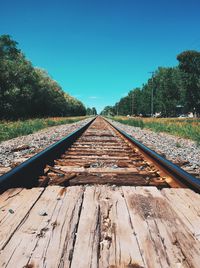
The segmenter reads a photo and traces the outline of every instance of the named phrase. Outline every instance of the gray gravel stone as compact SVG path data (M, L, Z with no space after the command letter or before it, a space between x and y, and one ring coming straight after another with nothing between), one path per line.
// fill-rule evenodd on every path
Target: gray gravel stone
M156 133L152 131L147 129L143 129L126 125L110 120L113 124L125 131L132 136L150 148L154 150L171 161L179 165L188 172L192 174L197 174L198 178L200 175L200 147L197 146L196 143L188 139L185 139L164 133ZM58 126L50 127L29 135L20 137L6 141L2 142L0 145L0 175L1 175L7 172L12 168L18 165L34 155L77 129L82 126L87 122L91 120L90 118L71 124L67 124Z
M138 127L128 126L112 120L108 120L112 123L117 127L123 130L133 137L141 142L148 147L165 157L169 160L180 166L189 173L200 177L200 147L194 141L187 139L182 138L172 135L165 133L157 133L147 129L142 129Z
M67 135L79 128L91 120L91 118L87 118L87 119L76 122L72 124L66 124L58 126L48 127L30 135L22 136L6 141L0 143L0 175L1 175L7 172L12 168L18 165L34 155Z

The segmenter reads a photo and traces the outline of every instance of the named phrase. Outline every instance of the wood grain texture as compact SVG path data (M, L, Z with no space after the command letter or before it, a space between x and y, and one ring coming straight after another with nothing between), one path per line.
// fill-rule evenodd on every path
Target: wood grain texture
M31 209L34 205L37 200L43 192L43 188L33 188L28 190L26 189L22 189L18 188L16 189L8 190L1 196L0 201L0 249L3 249L8 242L12 236L13 234L29 213Z
M72 261L71 268L78 268L76 267L82 268L89 267L94 268L98 267L99 247L99 231L100 233L99 224L99 208L98 199L100 192L98 188L94 187L87 187L84 194L84 199L80 216L80 219L78 227L76 240L74 248ZM67 268L69 266L63 265Z
M189 189L163 189L161 192L167 199L172 207L176 212L179 217L183 222L185 226L187 226L192 233L196 238L200 240L200 195L196 193Z
M144 251L144 257L147 267L198 267L200 259L200 245L190 231L184 224L172 207L160 192L155 187L137 187L135 190L131 189L127 191L126 187L122 187L129 207L130 215L138 237L142 251ZM138 228L136 222L135 217L141 221L145 221L148 228L147 243L145 243L144 234L141 229ZM148 249L150 248L154 255L154 258L150 255Z
M198 238L200 207L200 196L188 189L165 189L161 191L154 187L139 187L125 186L121 187L104 185L96 185L92 186L76 186L70 187L50 186L45 189L38 188L28 189L11 189L0 196L0 243L1 247L0 254L0 267L31 268L41 267L78 268L92 267L105 268L158 268L162 267L171 268L184 268L199 267L200 259L200 242ZM14 210L9 213L9 209Z
M142 192L138 188L128 187L122 187L127 206L132 224L140 246L143 258L145 263L145 267L169 267L166 254L164 245L163 245L161 237L158 235L158 231L156 223L154 219L150 218L150 210L151 212L150 205L151 207L150 200L148 202Z
M100 255L99 263L99 267L144 267L144 265L139 246L138 242L131 223L129 213L125 201L121 192L120 188L110 187L102 187L101 190L100 204L101 230Z
M73 244L79 213L80 206L82 201L82 191L81 187L75 187L72 189L67 190L60 187L54 186L46 189L23 223L11 238L5 249L0 256L0 267L57 267L64 261L66 264L70 262L70 256Z
M13 189L9 189L1 194L0 197L0 203L2 207L2 203L9 199L13 198L14 196L20 193L23 189L24 188L11 188Z

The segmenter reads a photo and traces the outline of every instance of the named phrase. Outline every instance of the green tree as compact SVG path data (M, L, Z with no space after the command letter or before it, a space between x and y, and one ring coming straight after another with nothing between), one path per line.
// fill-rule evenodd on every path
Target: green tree
M134 89L129 92L127 98L128 96L128 106L127 104L129 112L125 113L131 115L139 115L141 112L141 92L140 88L136 88Z
M152 93L153 91L153 100L154 114L157 112L161 112L162 115L165 116L171 117L176 115L176 107L181 101L181 89L182 91L181 84L181 79L180 72L178 68L164 68L160 67L148 82L149 89Z
M93 113L92 109L88 107L86 110L86 115L92 115Z
M16 118L22 115L29 114L31 94L32 94L30 85L32 81L33 77L34 68L32 67L31 63L27 61L22 53L16 48L17 42L11 40L8 35L0 36L0 117L7 118Z
M142 88L136 88L130 91L127 96L122 98L112 107L104 109L104 113L112 110L114 114L121 115L139 115L150 116L152 111L152 103L153 105L153 113L160 112L164 116L175 116L177 112L177 105L184 103L184 92L181 79L181 74L178 68L162 68L160 67Z
M177 57L178 62L179 60L179 67L182 72L182 76L183 84L185 88L185 101L187 106L187 110L190 111L196 111L198 115L199 113L200 115L200 52L190 50L180 53Z
M7 35L2 35L0 38L0 118L11 119L37 117L51 116L82 115L86 115L86 110L83 104L78 100L65 93L58 83L51 78L46 71L32 66L31 62L27 60L22 52L17 47L17 42L13 40Z
M104 116L114 116L116 114L114 110L115 108L111 106L106 106L101 112L100 114Z
M92 115L97 115L97 112L95 107L92 107Z
M18 43L15 41L11 39L9 35L1 35L0 38L0 58L3 59L16 59L19 54L20 54L20 50L17 47Z

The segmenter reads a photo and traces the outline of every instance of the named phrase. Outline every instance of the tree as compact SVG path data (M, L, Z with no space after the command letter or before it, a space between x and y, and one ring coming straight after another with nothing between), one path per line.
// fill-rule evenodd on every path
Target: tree
M141 90L141 98L140 105L138 109L139 109L139 114L142 114L144 116L149 116L151 113L151 89L149 85L147 84L143 85L143 86Z
M9 35L1 35L0 38L0 59L14 59L20 54L20 50L17 47L18 43L15 41L11 39Z
M20 50L17 49L17 42L13 41L8 35L4 35L0 36L0 117L6 117L6 114L11 112L12 109L10 101L10 96L9 91L10 89L14 90L15 84L15 77L17 78L15 71L16 71L17 63L16 59L18 58L20 54Z
M181 97L181 79L180 72L178 68L166 68L160 67L148 82L149 89L152 94L153 92L153 100L154 114L157 112L161 112L162 115L165 116L171 117L176 115L176 107L179 103L180 105Z
M128 99L129 113L126 114L133 115L139 115L141 112L141 92L140 88L136 88L132 90L128 93Z
M97 112L95 107L92 107L92 115L97 115Z
M111 106L106 106L101 112L100 114L104 116L114 116L116 114L114 110L115 108Z
M200 115L200 52L190 50L180 53L177 57L178 62L179 60L179 68L182 72L182 74L183 84L185 88L185 99L188 111L196 111L198 115L199 113Z
M57 116L86 115L86 110L83 104L78 100L65 93L58 83L51 78L46 71L32 66L31 62L27 60L22 52L17 47L17 42L13 40L7 35L2 35L0 38L0 119L12 119L36 117Z
M115 104L112 110L112 113L118 115L136 115L140 113L141 94L141 90L139 88L135 88L128 93L128 95L120 99L120 101Z
M93 114L93 113L92 109L88 107L86 110L86 115L90 115L89 116Z
M184 92L182 88L181 74L178 68L164 68L160 67L142 88L136 88L130 91L127 96L124 97L112 107L107 107L102 111L105 113L110 113L118 115L139 115L150 116L152 111L151 110L151 106L153 103L153 113L161 112L163 116L175 116L177 112L177 105L183 103L184 96Z

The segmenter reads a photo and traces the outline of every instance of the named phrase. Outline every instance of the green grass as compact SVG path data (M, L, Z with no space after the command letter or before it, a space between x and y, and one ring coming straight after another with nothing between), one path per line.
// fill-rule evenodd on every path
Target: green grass
M135 120L129 119L123 119L120 117L112 117L111 119L113 120L121 123L124 124L136 127L144 128L144 124L142 120L136 119L138 120L133 119Z
M3 141L14 138L19 136L31 134L37 131L47 127L65 124L69 124L88 118L83 116L81 117L58 117L54 118L34 119L26 120L22 121L20 120L13 122L6 122L4 121L0 122L0 142Z
M114 117L110 119L112 119L121 123L126 124L137 127L150 129L156 132L164 132L181 137L190 139L196 141L199 146L200 144L200 119L186 118L154 118L136 118L118 117Z

